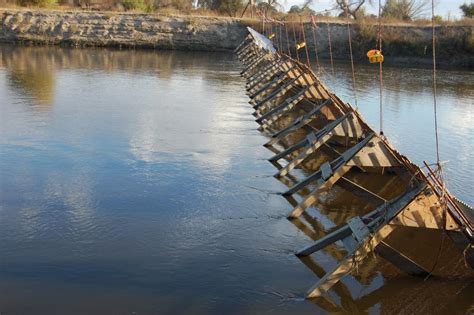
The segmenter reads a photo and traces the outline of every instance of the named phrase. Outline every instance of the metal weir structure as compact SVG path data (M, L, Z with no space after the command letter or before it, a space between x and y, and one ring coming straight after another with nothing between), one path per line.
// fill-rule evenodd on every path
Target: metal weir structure
M339 281L346 275L356 273L370 253L376 253L402 271L412 275L425 277L436 273L436 262L430 266L417 260L412 253L399 248L391 241L391 237L405 228L438 230L458 248L456 260L466 262L460 276L472 276L474 267L474 230L473 209L450 194L434 168L426 162L422 169L397 151L384 136L373 130L363 119L357 110L328 90L308 66L275 49L270 39L248 27L248 35L235 51L244 68L241 73L246 80L246 87L260 131L269 137L269 141L264 145L275 153L269 160L277 169L275 176L288 185L288 190L281 193L294 206L287 218L311 238L306 246L296 252L297 256L317 274L319 280L307 293L307 298L318 298L328 299L328 305L334 305L327 294L330 289L342 290ZM342 193L354 195L358 200L355 211L335 210L326 215L333 220L334 227L327 231L318 219L308 213L311 207L318 207L322 200L335 199ZM323 251L329 254L336 262L330 270L312 266L311 255ZM409 245L438 248L438 244L423 243Z

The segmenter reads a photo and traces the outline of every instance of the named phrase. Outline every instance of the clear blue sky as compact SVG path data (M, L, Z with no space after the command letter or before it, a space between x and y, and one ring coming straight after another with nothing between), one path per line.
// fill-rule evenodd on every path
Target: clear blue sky
M452 18L459 18L463 15L458 7L464 3L472 3L472 0L435 0L435 14L447 18L450 13ZM313 0L314 3L311 6L313 10L317 11L322 11L333 7L335 2L334 0ZM301 5L305 0L281 0L281 2L287 11L292 5ZM371 7L369 3L365 5L367 13L377 13L377 9L378 1L374 0L375 6ZM382 0L382 4L386 1ZM348 2L352 2L351 0Z

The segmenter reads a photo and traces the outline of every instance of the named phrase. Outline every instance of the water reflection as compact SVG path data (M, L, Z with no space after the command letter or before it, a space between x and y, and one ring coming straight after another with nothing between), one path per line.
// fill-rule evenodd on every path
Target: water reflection
M273 155L262 146L267 140L257 132L238 72L239 66L230 54L0 46L0 92L2 96L0 138L0 239L0 311L15 313L212 313L216 314L293 313L323 313L327 311L384 313L401 312L444 312L457 303L462 311L473 307L469 297L473 285L469 281L432 279L426 282L404 277L389 265L375 259L360 268L358 276L345 279L332 294L340 306L324 300L311 303L302 299L305 289L315 283L312 273L319 275L344 254L336 248L329 248L304 266L292 254L295 249L334 227L342 208L349 215L360 203L355 196L343 205L333 202L326 212L305 213L303 222L285 220L289 207L285 200L272 192L285 190L285 185L273 179L274 167L264 160ZM469 201L473 175L469 164L472 159L472 86L465 82L472 73L447 72L440 87L440 97L446 100L441 121L445 142L459 149L443 151L454 169L465 169L449 175L457 194ZM431 153L430 145L401 141L415 133L421 136L432 127L414 119L429 114L429 73L422 70L401 71L387 69L387 129L401 150L420 159ZM377 126L377 88L373 87L372 68L360 73L359 100L361 111ZM352 96L348 66L338 65L337 89L349 101ZM439 299L447 308L430 308ZM372 273L375 264L380 272Z
M432 98L432 73L430 69L422 68L406 68L390 67L386 66L383 71L384 85L384 92L387 98L386 105L401 107L410 106L410 102L406 103L400 103L397 100L404 95L411 97L416 94ZM471 103L465 102L474 96L474 85L473 81L474 75L472 71L456 70L438 70L438 92L440 96L444 96L459 97L459 99L450 99L450 103L456 106L465 106ZM360 105L374 98L378 101L379 86L378 67L367 64L355 64L356 76L356 89ZM329 86L339 94L344 94L346 100L353 104L352 78L350 69L350 65L346 62L341 62L335 63L335 68L336 78L332 79L329 63L323 62L321 76Z
M288 259L295 231L286 226L276 213L285 209L284 201L254 188L266 186L276 192L278 184L254 174L266 174L270 168L263 160L266 151L260 146L262 139L255 132L232 55L143 51L80 50L51 48L2 46L2 66L0 70L0 86L2 119L0 161L1 195L0 221L1 285L0 303L2 310L24 313L37 312L51 313L50 305L54 304L59 313L114 313L139 311L143 313L222 313L232 307L234 313L266 310L278 299L272 292L281 288L280 281L293 281L296 262ZM48 113L34 111L26 90L13 87L10 73L22 59L48 60L55 77L54 96ZM278 279L272 280L271 272L261 269L275 261L293 266ZM275 233L290 232L286 240L273 243ZM310 309L309 305L284 305L283 309ZM260 236L264 225L272 232Z
M24 94L32 99L34 104L39 105L33 107L42 110L46 110L53 104L56 82L54 64L54 58L50 58L48 55L33 49L27 55L21 50L15 49L14 47L2 46L0 53L1 60L0 67L8 68L8 79L12 87L20 90L20 94Z

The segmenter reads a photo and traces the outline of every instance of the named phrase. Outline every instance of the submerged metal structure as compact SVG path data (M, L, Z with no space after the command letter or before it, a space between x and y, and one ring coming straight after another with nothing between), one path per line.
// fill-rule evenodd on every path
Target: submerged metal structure
M235 51L244 68L241 74L247 80L246 87L259 129L270 138L265 145L276 154L268 160L278 169L275 176L288 185L288 190L282 193L294 207L287 217L313 240L295 254L309 267L315 271L320 280L307 292L307 298L322 297L346 275L356 270L370 253L374 252L401 270L411 275L425 276L437 271L414 258L413 251L403 251L390 237L397 231L406 228L438 230L449 238L458 249L456 260L465 260L466 266L457 276L471 275L474 268L474 210L451 195L430 165L425 164L425 171L396 150L386 138L373 130L353 107L328 90L308 66L276 51L269 39L249 27L249 34ZM356 200L349 211L344 206L327 213L336 226L328 230L323 228L318 219L308 214L308 209L325 201L337 199L339 194L351 194ZM330 270L324 270L311 261L311 255L322 250L330 254L337 262ZM435 245L428 243L412 244L427 247ZM334 290L345 290L337 285Z

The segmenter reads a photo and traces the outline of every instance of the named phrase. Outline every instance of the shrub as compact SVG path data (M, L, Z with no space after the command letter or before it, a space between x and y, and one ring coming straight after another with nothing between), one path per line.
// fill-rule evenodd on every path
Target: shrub
M145 13L151 13L156 12L157 8L156 9L155 5L151 4L147 4L145 5L143 11L144 9Z
M177 9L177 10L185 12L192 9L193 3L193 1L189 0L154 0L153 2L155 7L161 9L165 8L170 9Z
M122 0L122 4L125 10L143 10L145 9L145 5L144 0Z
M244 6L242 0L227 0L223 1L220 1L220 4L218 9L220 12L227 13L230 17L236 16L237 11L241 10Z
M192 8L192 2L188 0L173 0L172 2L172 6L177 9L180 10L188 10Z
M414 19L425 13L429 7L429 0L386 0L386 1L382 9L382 17L390 17L406 21L409 21Z
M17 3L21 6L29 6L48 7L52 7L57 5L59 1L55 0L17 0Z

